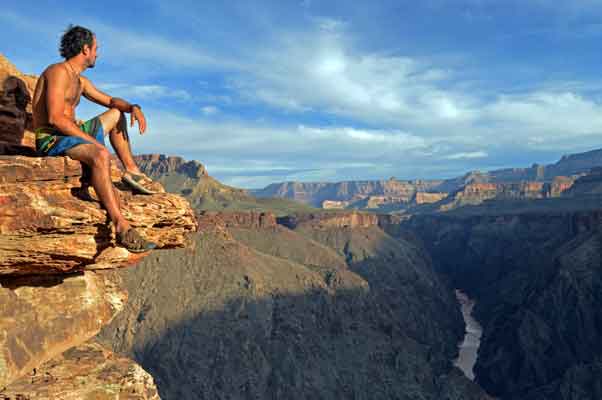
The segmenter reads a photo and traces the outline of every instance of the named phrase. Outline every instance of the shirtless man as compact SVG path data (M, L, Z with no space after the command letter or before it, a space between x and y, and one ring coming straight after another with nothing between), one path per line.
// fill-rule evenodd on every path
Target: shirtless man
M153 249L157 245L142 238L138 232L132 228L121 212L119 198L113 186L110 175L110 154L104 143L104 135L108 134L112 145L126 170L122 179L142 192L153 193L143 185L151 182L138 168L133 159L127 133L127 124L124 113L131 113L131 126L137 121L141 135L146 131L146 122L140 106L108 95L100 91L86 78L80 75L85 69L94 67L97 56L97 41L95 36L89 29L71 25L61 38L60 52L66 61L51 65L43 72L37 83L32 103L33 109L33 123L36 134L36 143L37 151L46 156L68 156L85 164L91 173L90 182L114 225L117 237L117 242L132 252L143 252ZM106 112L82 124L76 121L75 110L80 100L81 95L98 104L110 108Z

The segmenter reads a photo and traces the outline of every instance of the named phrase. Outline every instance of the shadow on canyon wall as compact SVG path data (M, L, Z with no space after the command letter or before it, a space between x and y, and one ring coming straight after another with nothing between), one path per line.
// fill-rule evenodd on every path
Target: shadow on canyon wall
M593 210L487 214L463 213L434 216L420 216L406 223L406 229L416 232L432 256L436 270L450 276L455 285L471 294L477 301L476 316L485 329L475 370L477 382L490 393L504 399L563 399L602 399L602 376L601 371L602 347L602 235L599 231L602 211Z
M340 399L486 399L484 392L450 364L463 333L461 318L457 326L458 305L453 297L450 304L432 298L448 298L427 289L441 286L422 272L419 277L405 273L413 268L420 274L422 264L407 260L406 265L387 269L384 263L369 259L358 261L351 269L304 265L262 253L242 244L224 232L205 232L198 235L189 249L174 250L151 256L134 268L123 271L123 279L131 295L126 308L98 337L117 351L131 356L153 375L163 398L194 399L228 398L233 399ZM410 289L413 280L418 282L418 290ZM385 278L374 279L380 270ZM406 271L398 275L395 270Z

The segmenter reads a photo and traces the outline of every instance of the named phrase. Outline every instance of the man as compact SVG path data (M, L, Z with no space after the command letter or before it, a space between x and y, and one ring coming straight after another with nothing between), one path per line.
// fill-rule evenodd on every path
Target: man
M36 134L36 148L42 155L53 156L65 155L82 162L90 173L90 182L114 225L118 243L132 252L144 252L153 249L157 245L142 238L138 232L132 228L121 212L119 198L110 178L110 154L104 143L104 135L108 133L112 146L126 169L122 180L144 193L153 193L145 186L153 182L141 173L133 159L129 143L125 113L131 113L131 126L137 121L141 135L146 131L146 122L140 106L108 95L97 89L88 79L80 75L85 69L94 67L97 56L97 41L95 35L88 29L78 26L70 26L61 38L60 54L66 61L51 65L43 72L37 83L32 103L33 109L33 123ZM82 124L76 122L75 110L80 100L81 95L98 104L110 108L106 112Z

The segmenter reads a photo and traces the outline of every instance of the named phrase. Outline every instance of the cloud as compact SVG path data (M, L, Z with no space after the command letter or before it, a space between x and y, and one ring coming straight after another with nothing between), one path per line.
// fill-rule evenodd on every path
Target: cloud
M315 19L313 31L284 35L271 45L257 50L245 74L231 78L232 87L244 98L262 102L271 107L299 113L317 111L349 117L365 122L411 127L469 122L474 116L473 99L461 92L445 88L452 78L451 69L438 67L427 61L402 56L365 52L355 50L345 22L329 19Z
M350 17L317 17L309 14L321 5L307 1L302 11L296 2L294 24L275 23L264 9L247 18L261 26L244 26L234 32L212 34L222 41L201 40L199 22L192 27L166 26L162 29L145 32L143 23L134 28L99 23L100 17L73 18L95 28L101 45L100 56L106 67L97 70L105 84L98 86L114 95L145 100L150 132L142 137L134 136L137 151L177 154L200 160L228 180L255 186L254 182L283 179L342 179L395 176L408 178L458 175L468 169L551 161L559 154L598 147L602 127L601 82L577 74L569 81L540 81L529 78L499 82L488 69L497 59L478 62L460 57L450 61L428 48L413 52L402 35L398 44L376 42ZM36 41L56 40L64 27L59 18L38 25L36 18L3 10L0 16L5 28L29 30ZM574 22L601 3L584 1L574 6ZM465 0L466 4L481 7L485 16L492 1ZM202 17L192 9L183 17L202 22ZM176 15L188 7L181 4L167 7ZM555 24L546 22L533 28L550 30ZM555 8L530 0L528 7ZM27 51L40 52L34 45L18 45ZM592 35L599 31L599 24L589 21ZM153 100L161 101L162 110L153 110ZM124 75L132 78L136 84L123 83ZM559 9L570 9L568 2L559 2ZM51 50L56 57L56 46L46 46ZM218 17L212 27L222 26ZM423 49L418 36L415 47ZM83 105L84 111L97 111ZM482 67L485 72L473 72Z
M172 89L165 86L157 85L134 85L119 83L102 83L98 85L100 89L122 97L138 99L149 99L154 100L164 98L169 98L179 100L189 100L193 97L186 91L181 89Z
M213 106L205 106L201 108L201 112L205 115L208 116L213 115L219 112L219 110L217 107Z
M154 66L161 65L182 68L198 68L221 69L240 68L240 64L233 61L215 57L209 50L200 47L196 44L152 34L147 32L141 33L119 28L102 23L96 20L89 20L88 25L94 27L101 47L100 54L104 54L114 62L118 60L134 60L152 62Z
M483 151L475 151L473 152L465 152L457 153L445 156L444 159L452 160L469 159L483 158L488 156L487 152Z

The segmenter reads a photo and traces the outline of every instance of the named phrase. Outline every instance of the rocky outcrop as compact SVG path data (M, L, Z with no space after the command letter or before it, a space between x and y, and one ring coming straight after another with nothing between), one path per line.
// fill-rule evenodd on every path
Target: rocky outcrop
M161 154L148 154L146 155L139 155L135 156L135 160L140 169L146 174L153 178L159 178L164 175L169 174L181 174L193 178L200 178L209 175L203 165L197 161L185 161L183 158L175 156L168 156Z
M110 268L135 262L138 258L121 247L116 247L111 229L107 224L107 215L98 201L84 201L77 197L81 176L81 164L66 157L49 157L39 158L19 156L0 156L0 275L53 273L101 268ZM163 193L150 196L135 195L125 190L119 192L124 215L142 234L158 243L160 248L184 246L186 233L194 230L196 226L193 211L184 199L175 195Z
M4 82L8 78L12 76L19 78L24 83L26 88L30 95L33 94L37 81L37 77L33 75L24 74L17 69L15 65L8 60L1 52L0 54L0 83ZM31 112L31 109L28 110Z
M328 228L347 227L351 228L362 227L378 226L379 222L379 217L375 214L355 212L322 212L320 213L301 213L278 218L278 223L291 229L295 229L301 226L316 228Z
M12 383L7 387L0 390L0 399L7 400L53 400L57 399L68 400L93 399L98 400L160 400L153 378L137 364L130 359L116 355L95 341L91 341L80 345L73 347L56 357L33 369L32 373Z
M107 399L159 399L152 378L132 361L115 355L89 340L123 308L127 295L118 276L114 272L100 270L122 267L138 261L150 253L134 255L115 244L112 229L93 189L84 193L81 186L84 179L81 164L67 157L35 157L31 129L31 95L37 78L23 75L0 54L0 399L77 399L84 398ZM182 247L188 242L184 235L197 229L194 214L187 201L176 195L162 193L150 196L135 195L120 184L120 172L114 167L111 172L125 217L145 236L156 242L160 248Z
M35 152L35 138L32 132L31 98L31 92L26 82L16 76L12 75L5 79L2 78L2 59L0 54L0 154L29 154L33 155Z
M88 272L75 275L36 277L2 278L0 290L0 388L19 377L31 371L42 363L91 338L123 308L127 294L120 284L119 278L111 272Z
M432 204L437 211L445 211L464 206L471 205L477 205L487 201L527 200L559 197L572 186L574 179L563 177L557 177L552 183L538 182L502 183L470 183L437 203Z
M350 203L351 202L345 201L325 200L321 203L321 208L326 209L345 209Z
M199 214L199 230L203 230L203 228L211 228L211 226L217 223L227 228L259 229L266 228L271 228L276 226L277 222L275 214L268 212L227 212L201 211Z
M432 193L428 192L416 192L413 202L414 204L418 205L434 203L443 199L448 196L448 193L442 192L436 192Z

